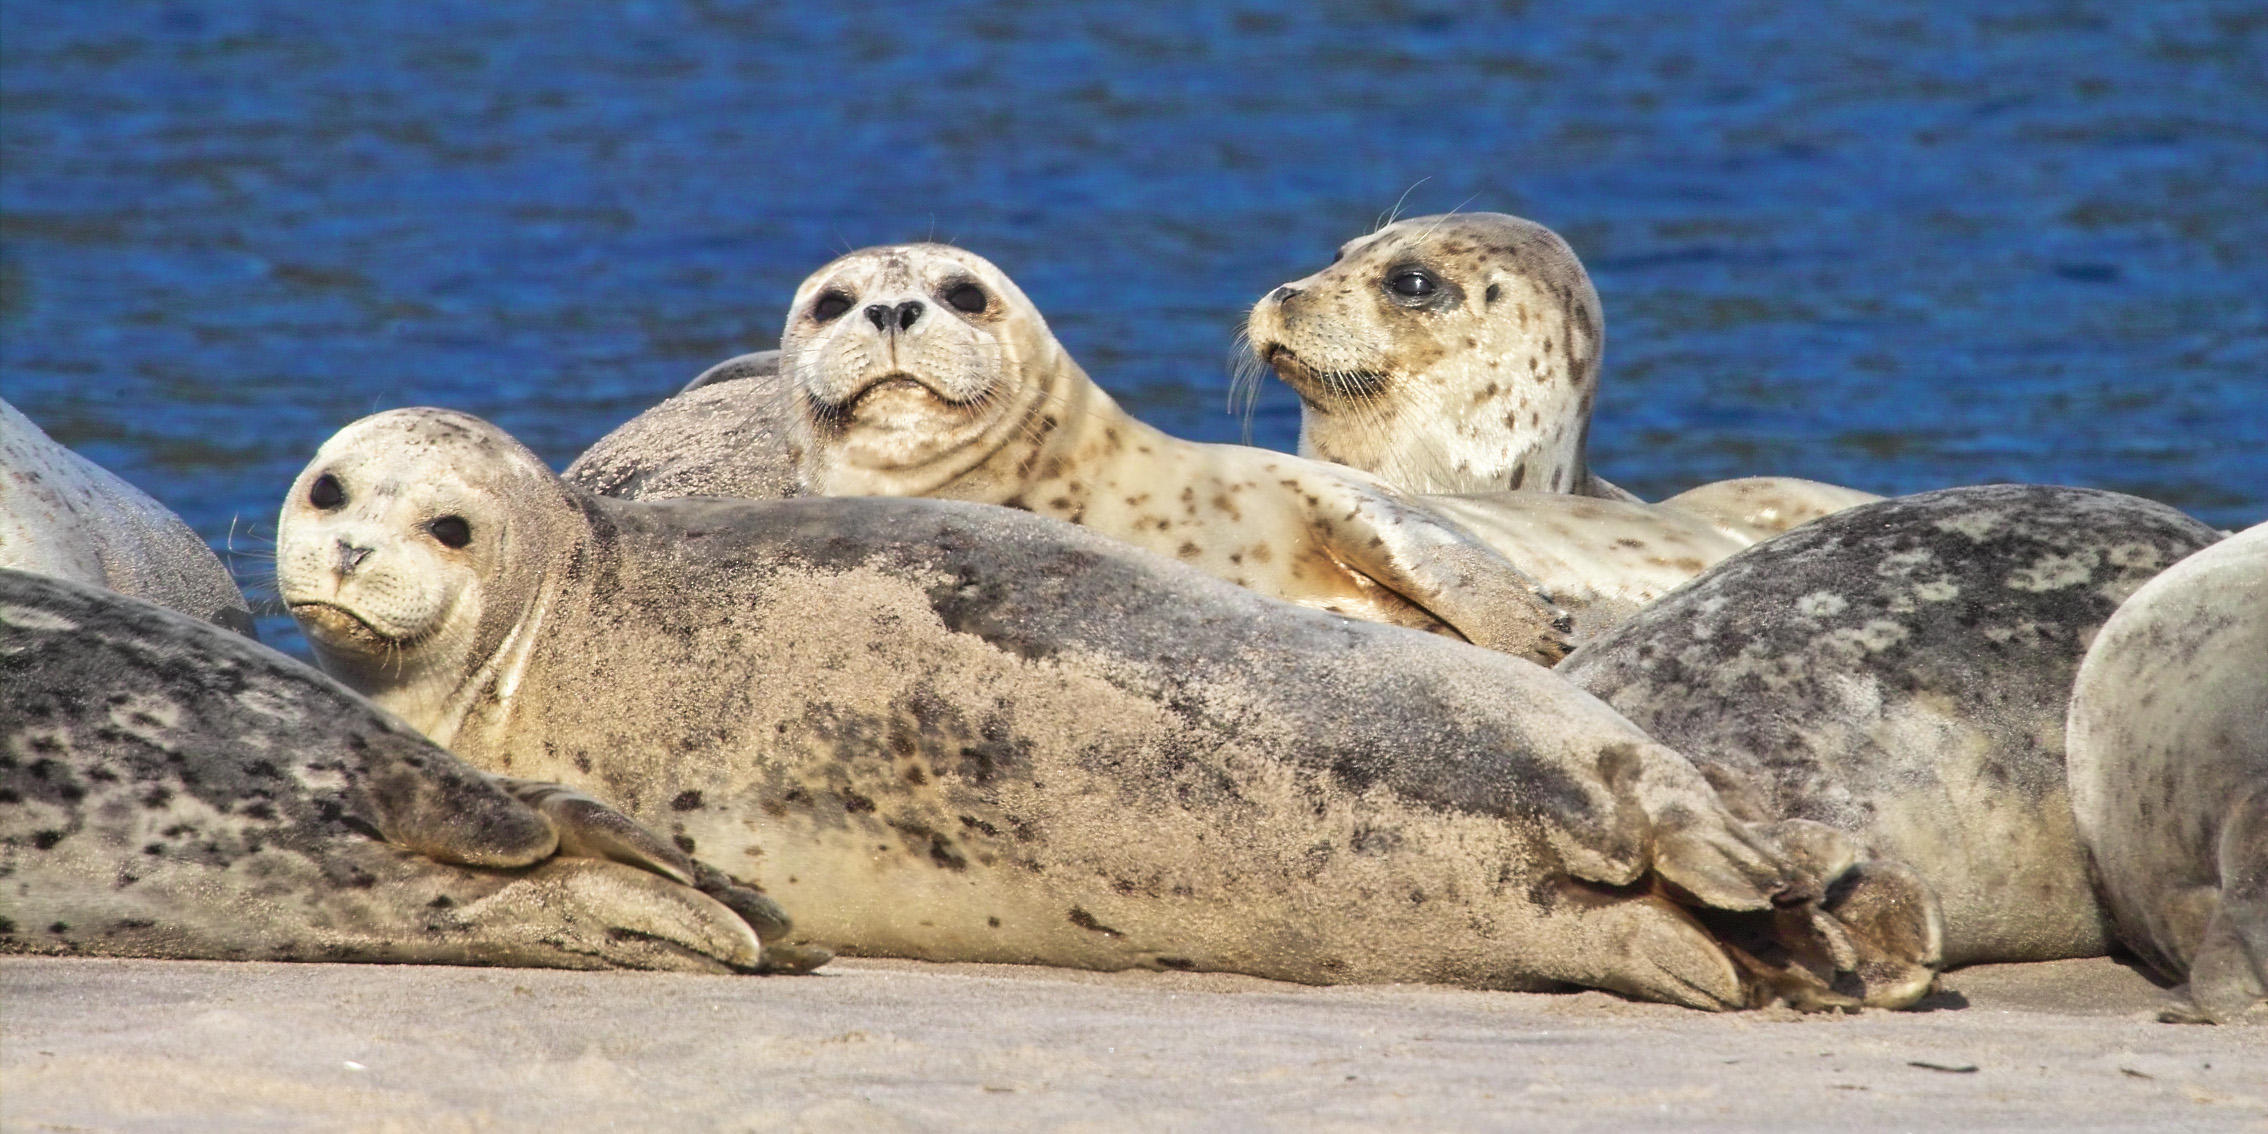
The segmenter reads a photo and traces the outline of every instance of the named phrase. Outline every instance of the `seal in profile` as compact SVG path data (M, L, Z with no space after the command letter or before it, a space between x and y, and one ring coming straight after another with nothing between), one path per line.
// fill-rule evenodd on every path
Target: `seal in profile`
M1272 290L1251 311L1246 332L1256 364L1274 371L1303 401L1300 454L1370 472L1407 492L1468 493L1513 489L1636 500L1589 469L1586 456L1604 341L1602 307L1585 269L1566 242L1543 225L1502 213L1465 213L1405 219L1342 245L1330 267ZM1749 478L1705 487L1666 502L1727 523L1728 534L1771 535L1807 518L1880 497L1797 478Z
M1848 509L1742 551L1579 650L1556 671L1703 767L1731 801L1747 797L1768 814L1813 820L1849 833L1873 855L1910 865L1942 902L1947 964L2098 955L2108 946L2107 924L2088 879L2065 784L2064 706L2087 644L2121 601L2159 571L2216 539L2214 531L2163 505L2111 492L2035 486L1989 486L1938 491Z
M13 406L0 399L0 566L83 582L138 597L251 636L255 628L246 600L216 555L183 521L146 493L53 440Z
M1191 967L1318 983L1417 980L1514 989L1578 984L1708 1009L1783 996L1801 1003L1904 1003L1928 984L1928 964L1897 937L1911 914L1821 898L1853 856L1809 829L1736 820L1688 763L1540 666L1421 633L1296 609L1083 530L1010 510L933 499L618 500L577 491L493 425L444 410L399 410L362 420L326 442L294 486L279 523L279 587L326 668L492 772L570 782L788 903L814 942L856 953L1097 968Z
M776 906L592 800L556 785L503 780L476 771L320 673L234 634L130 597L24 571L0 574L0 951L178 958L411 962L722 971L811 967L826 955L762 941L788 929Z
M2079 670L2069 710L2067 765L2074 812L2119 939L2153 969L2186 986L2167 1019L2227 1022L2268 1018L2260 1008L2268 996L2268 526L2262 524L2201 550L2143 585L2104 623Z

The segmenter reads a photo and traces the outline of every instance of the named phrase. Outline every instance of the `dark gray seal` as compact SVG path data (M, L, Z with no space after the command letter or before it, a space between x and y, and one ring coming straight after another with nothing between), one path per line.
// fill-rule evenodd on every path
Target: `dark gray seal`
M1420 980L1517 989L1578 984L1706 1008L1736 1007L1776 993L1812 1003L1911 1000L1915 966L1821 912L1815 897L1848 856L1734 821L1693 767L1542 667L1434 636L1290 607L1082 529L992 506L925 500L611 500L572 489L508 436L477 418L433 409L386 412L342 429L301 475L279 519L278 586L328 669L485 768L581 785L790 903L814 941L863 953L951 960L1222 970L1310 982Z
M127 482L51 439L18 410L0 399L0 566L79 581L132 595L251 636L255 627L246 601L219 558L177 515Z
M1708 769L1730 798L1749 793L1766 813L1811 819L1857 835L1876 855L1914 866L1943 904L1947 964L2097 955L2109 944L2105 916L2089 884L2068 801L2064 765L2064 709L2085 647L2114 609L2155 573L2217 538L2215 532L2168 507L2109 492L2036 486L1957 488L1861 506L1819 519L1725 560L1570 657L1557 671Z
M2104 624L2079 671L2069 711L2067 764L2074 813L2119 939L2162 976L2186 985L2166 1015L2173 1020L2268 1023L2268 820L2268 525L2260 525L2198 552L2145 584Z
M776 906L597 803L556 785L498 779L476 771L323 675L238 636L135 599L23 571L0 571L0 951L179 958L464 963L721 971L810 966L825 955L758 942L788 929Z
M779 384L779 351L773 350L734 357L709 368L674 396L611 431L574 460L562 474L568 482L595 493L623 498L709 496L772 499L800 495L801 448L791 437L790 417L797 411Z

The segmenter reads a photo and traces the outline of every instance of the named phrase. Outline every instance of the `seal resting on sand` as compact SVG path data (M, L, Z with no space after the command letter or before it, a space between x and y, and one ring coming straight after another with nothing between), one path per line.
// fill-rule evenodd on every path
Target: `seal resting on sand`
M575 968L626 967L718 972L770 967L809 968L827 955L759 941L788 930L777 906L590 799L557 785L497 779L471 768L331 679L232 633L129 597L28 572L0 569L0 575L0 951L184 958L508 964Z
M400 410L362 420L326 442L294 486L279 521L279 586L326 668L480 765L512 775L563 779L617 805L789 904L814 942L858 952L932 959L1221 970L1308 982L1419 980L1516 989L1578 984L1699 1007L1731 1008L1782 995L1801 1003L1902 1002L1918 995L1915 959L1875 945L1874 910L1843 917L1819 898L1849 857L1807 835L1734 821L1691 765L1540 666L1429 635L1297 609L1066 525L999 508L929 500L615 501L574 490L493 425L445 410Z
M2105 916L2089 882L2066 788L2064 713L2085 646L2116 607L2154 574L2216 539L2216 532L2168 507L2129 496L2083 489L2004 485L1944 490L1866 505L1828 516L1728 559L1573 654L1556 672L1608 702L1639 727L1694 759L1737 809L1817 821L1848 833L1873 854L1911 866L1942 903L1946 964L2101 955L2109 941Z
M2262 524L2201 550L2144 584L2103 625L2080 668L2069 711L2067 759L2073 812L2119 938L2159 974L2187 984L2167 1019L2223 1022L2268 1020L2262 1004L2268 997L2268 526Z

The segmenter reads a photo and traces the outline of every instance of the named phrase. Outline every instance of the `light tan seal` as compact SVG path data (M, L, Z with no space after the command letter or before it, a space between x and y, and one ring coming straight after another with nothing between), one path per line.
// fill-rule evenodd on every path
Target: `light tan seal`
M790 442L802 450L803 486L814 494L923 496L1008 505L1086 526L1271 596L1353 617L1451 633L1485 646L1550 663L1567 651L1563 618L1511 564L1463 530L1365 474L1264 450L1177 440L1125 414L1056 342L1039 312L1004 273L976 254L942 244L875 247L845 255L814 273L798 288L782 338L781 371L800 402Z
M1926 962L1899 950L1896 917L1828 885L1853 867L1848 851L1804 826L1761 828L1733 820L1691 766L1543 668L1427 634L1299 610L1080 529L1010 510L949 501L857 499L615 501L574 490L492 425L445 411L415 409L365 418L327 442L293 487L279 523L279 586L325 666L478 764L512 775L562 779L614 804L788 904L814 941L859 952L948 960L1221 970L1309 982L1412 980L1513 988L1576 984L1713 1009L1784 995L1809 1004L1908 1001L1929 981Z
M126 596L60 579L0 568L0 834L0 951L186 958L628 967L718 972L763 968L788 925L776 906L587 797L558 786L485 776L326 676L225 630ZM790 950L805 969L825 955Z
M2196 552L2142 586L2103 625L2080 667L2069 710L2067 754L2071 801L2096 879L2121 941L2166 978L2186 983L2167 1019L2268 1023L2268 771L2268 526L2262 524Z
M109 588L253 636L253 619L240 590L209 546L173 512L122 479L56 442L6 401L0 399L0 567L24 570Z
M1543 225L1501 213L1465 213L1403 220L1342 245L1331 266L1272 290L1251 309L1246 332L1256 363L1274 371L1303 401L1300 454L1368 471L1409 492L1466 493L1518 489L1635 500L1591 471L1586 456L1604 341L1602 307L1587 273L1565 241ZM1668 502L1728 523L1730 535L1760 527L1769 535L1806 519L1880 497L1795 478L1749 478L1701 488Z

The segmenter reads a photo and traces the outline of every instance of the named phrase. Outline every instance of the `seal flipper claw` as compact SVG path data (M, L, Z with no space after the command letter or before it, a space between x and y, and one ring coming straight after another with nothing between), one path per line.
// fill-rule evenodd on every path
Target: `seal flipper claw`
M493 780L511 795L539 812L557 831L558 855L613 861L655 873L683 885L698 886L695 862L649 830L597 799L560 784L498 777Z
M559 953L586 958L595 966L705 972L757 971L763 947L754 932L730 909L697 891L632 866L587 858L559 858L542 864L504 888L464 909L464 919L482 927L481 958L514 963L527 954Z

